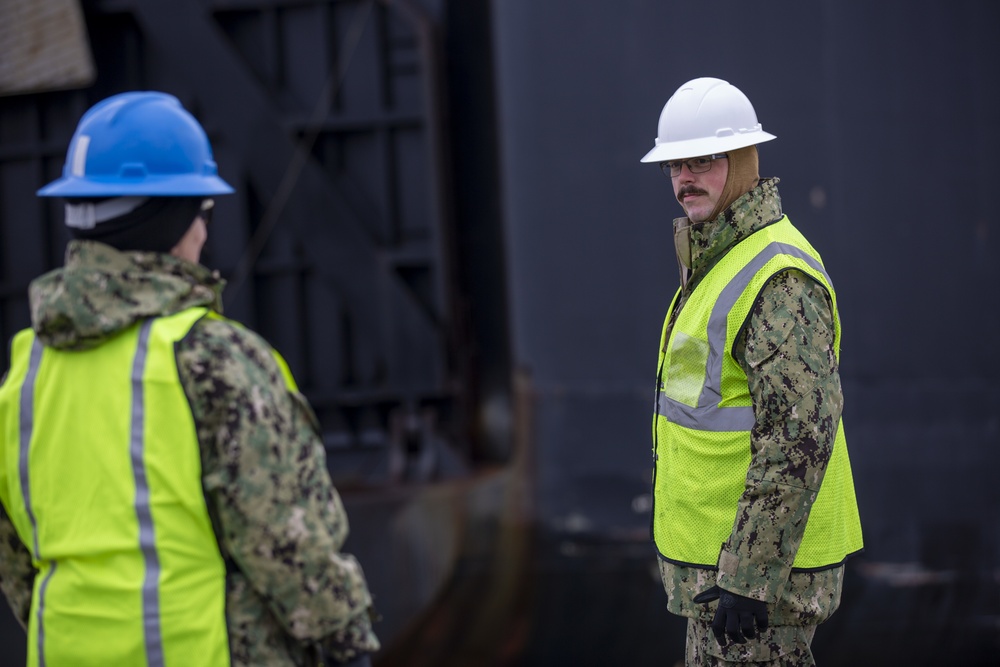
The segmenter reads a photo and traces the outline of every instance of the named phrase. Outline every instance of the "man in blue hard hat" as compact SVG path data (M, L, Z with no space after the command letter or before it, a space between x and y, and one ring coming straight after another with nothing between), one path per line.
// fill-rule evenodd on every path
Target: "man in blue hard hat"
M747 96L726 81L707 77L685 82L662 108L655 145L641 160L661 166L685 215L674 220L673 233L681 284L665 317L659 351L654 422L653 535L670 612L688 617L686 664L695 667L747 664L774 667L803 667L814 664L810 645L816 628L839 607L845 560L862 549L862 535L842 421L843 398L839 374L840 325L835 289L818 253L783 213L776 178L759 178L757 145L777 138L764 131Z
M316 419L280 356L259 336L221 315L222 279L199 263L214 199L234 190L218 176L209 142L200 124L170 95L154 92L116 94L85 113L72 139L62 177L38 191L40 196L64 198L71 236L64 266L33 281L29 291L32 325L12 340L10 369L0 389L0 586L28 634L28 665L367 665L380 644L371 628L372 600L359 562L341 549L348 532L347 516L329 477Z

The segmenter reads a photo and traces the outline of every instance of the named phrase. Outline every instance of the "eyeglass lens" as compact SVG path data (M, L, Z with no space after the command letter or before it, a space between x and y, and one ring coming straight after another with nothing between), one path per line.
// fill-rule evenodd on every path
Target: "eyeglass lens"
M724 154L692 158L685 160L674 160L661 163L661 169L671 177L679 176L681 172L682 166L686 164L691 173L703 173L708 171L712 168L712 164L714 160L728 157Z

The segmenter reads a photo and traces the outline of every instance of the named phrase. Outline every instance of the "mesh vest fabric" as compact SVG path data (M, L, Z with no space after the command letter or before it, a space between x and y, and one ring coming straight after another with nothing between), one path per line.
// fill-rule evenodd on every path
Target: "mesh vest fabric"
M37 567L28 636L28 665L229 665L225 610L225 568L210 521L201 485L201 459L193 419L177 373L173 347L207 311L193 308L174 315L140 322L99 347L81 353L44 348L29 329L18 334L13 343L10 375L0 391L0 446L3 450L0 496Z
M834 346L839 357L840 328L835 293L817 253L786 218L758 231L734 246L697 286L678 315L667 342L661 338L656 412L653 424L655 471L654 482L653 537L661 557L679 564L715 567L721 547L731 532L751 461L750 430L755 422L747 377L730 352L763 285L775 274L792 267L812 277L827 289L832 299L836 326ZM833 452L821 487L814 503L793 566L798 570L835 566L862 547L860 524L842 421L838 426ZM678 301L676 297L664 324L663 336Z

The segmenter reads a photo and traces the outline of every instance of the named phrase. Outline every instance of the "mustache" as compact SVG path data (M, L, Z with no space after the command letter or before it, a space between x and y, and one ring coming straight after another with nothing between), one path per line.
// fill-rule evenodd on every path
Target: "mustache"
M685 196L689 194L706 195L708 194L705 191L692 185L687 185L689 186L684 186L677 192L676 197L679 201Z

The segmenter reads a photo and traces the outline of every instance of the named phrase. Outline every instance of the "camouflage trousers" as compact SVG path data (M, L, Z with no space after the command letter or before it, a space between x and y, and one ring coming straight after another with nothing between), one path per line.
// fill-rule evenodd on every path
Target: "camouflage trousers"
M816 629L816 625L804 626L782 626L768 628L758 637L740 645L729 642L723 647L718 644L709 622L688 618L685 667L728 667L738 665L761 667L814 667L815 663L810 647Z

